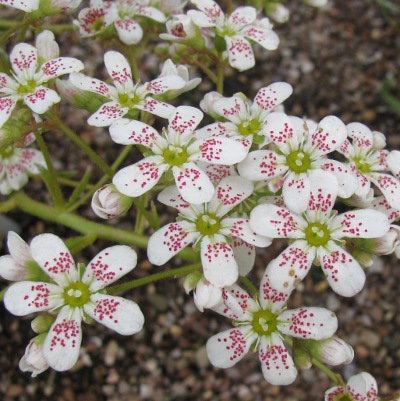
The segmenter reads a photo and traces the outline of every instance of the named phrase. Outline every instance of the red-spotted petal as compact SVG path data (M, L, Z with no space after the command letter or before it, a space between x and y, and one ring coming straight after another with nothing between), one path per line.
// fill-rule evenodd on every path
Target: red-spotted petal
M286 172L288 168L285 164L285 157L269 150L258 150L256 151L250 152L244 160L238 164L238 170L240 175L252 181L270 180Z
M215 193L208 207L209 211L214 213L219 217L223 216L252 194L254 186L251 182L239 176L230 176L223 179L218 185L215 191Z
M353 144L356 148L361 149L365 152L373 148L373 135L369 128L363 124L356 122L347 125L346 127L348 132L348 137L352 138Z
M63 293L63 289L57 285L48 283L27 281L22 281L16 283L9 287L4 296L4 303L9 312L18 316L23 316L31 313L50 310L63 304L64 300Z
M173 166L172 169L176 184L183 199L189 203L198 204L209 202L213 196L214 192L214 187L211 182L206 173L199 168L195 163L187 162L180 166Z
M255 246L251 245L238 237L233 237L231 245L234 255L234 256L238 266L239 275L246 276L253 268L255 260L256 254Z
M353 376L348 380L346 387L355 400L366 401L378 401L378 387L376 381L373 376L366 372L361 373Z
M399 180L400 180L400 151L394 150L392 151L391 151L387 157L387 164L389 168L395 177Z
M136 145L143 145L151 149L157 139L161 138L157 131L152 127L146 124L139 121L123 118L116 121L110 126L109 131L112 139L117 143L125 145L135 144Z
M143 36L143 30L137 22L131 18L127 17L115 20L114 23L119 39L124 43L128 45L133 45L139 43Z
M336 386L331 388L326 391L324 397L324 401L335 401L337 398L337 396L344 395L345 395L346 391L342 386Z
M38 56L37 49L31 45L24 43L18 43L13 49L10 54L10 60L12 68L17 77L20 77L24 79L33 79L35 73L38 66Z
M221 225L224 227L228 227L230 235L234 237L238 237L242 239L251 245L259 247L268 247L271 243L271 239L265 236L260 235L254 232L249 223L249 219L235 218L226 218L221 221Z
M159 10L157 8L145 6L140 6L136 8L135 13L136 15L140 15L151 19L158 22L163 23L167 20L164 14Z
M87 122L90 125L98 127L105 127L110 125L117 120L123 117L127 113L129 109L126 107L121 106L118 102L112 101L104 104L93 114L89 118Z
M279 37L275 32L268 28L266 28L259 26L253 25L248 27L240 32L247 38L257 43L261 46L268 50L276 50L280 42Z
M293 91L292 85L284 82L277 82L265 87L260 89L257 94L254 100L255 104L261 109L266 111L270 111L274 108L279 105L291 95Z
M159 95L164 93L170 90L175 90L182 89L186 84L185 80L181 77L177 75L166 75L153 80L149 82L145 85L146 91L155 95ZM180 106L186 108L189 106ZM203 115L201 112L201 117L199 123ZM180 111L183 112L183 110Z
M187 106L181 106L176 108L174 113L170 115L169 120L169 124L168 129L170 133L173 133L182 137L185 137L193 133L196 128L202 119L204 115L202 111L196 108Z
M211 337L207 342L206 348L208 357L212 365L221 368L228 368L233 366L238 362L249 352L251 344L257 336L256 333L246 337L249 330L248 326L243 328L236 328L225 331Z
M62 75L80 71L84 68L84 64L79 60L74 58L66 57L60 57L52 60L48 61L41 66L40 70L41 76L39 76L39 83L46 82L51 79L58 77Z
M17 9L27 12L31 12L37 10L39 7L39 1L41 0L14 0L11 2L8 0L0 0L0 4L11 6Z
M400 216L400 210L398 209L392 208L387 201L383 196L374 199L371 204L371 207L375 209L376 210L383 212L388 218L391 223L398 219Z
M336 315L327 309L316 307L311 307L307 308L300 308L292 310L283 311L279 316L279 322L277 327L279 331L291 337L303 339L309 339L320 340L330 338L336 332L338 325L338 321Z
M80 73L72 73L70 76L70 82L78 88L88 91L96 93L105 97L109 99L117 99L118 95L117 89L109 85L98 79L90 77Z
M355 150L353 146L349 140L347 138L343 143L337 150L339 152L344 155L347 159L351 159L353 158L355 154Z
M192 0L191 2L200 10L203 12L201 13L194 11L199 14L202 14L210 20L210 26L212 26L223 21L224 17L224 14L219 5L215 1L211 0ZM197 20L193 21L197 24ZM202 26L204 25L199 25Z
M39 172L39 166L43 167L47 166L46 165L43 154L39 151L35 149L22 149L21 152L21 156L20 163L24 166L25 170L26 170L33 174L38 174Z
M71 309L69 306L65 306L60 311L55 322L54 322L47 335L43 345L43 356L50 367L57 371L65 371L72 368L78 360L82 337L81 322L82 318L80 309L78 308Z
M201 139L206 139L212 137L227 136L236 130L236 125L229 122L216 122L218 123L213 123L195 131L196 138Z
M117 187L118 191L128 196L137 197L151 189L158 182L162 175L169 167L167 164L163 163L162 156L154 155L146 158L133 165L124 168L116 173L113 179L113 184Z
M171 223L161 228L151 235L148 242L147 251L149 261L153 264L158 266L164 264L184 248L196 240L199 234L195 229L195 224L184 221Z
M255 232L266 237L273 238L298 238L303 236L302 231L299 229L307 226L306 221L300 216L292 212L286 208L277 206L273 204L263 204L255 207L252 211L250 217L250 226Z
M333 291L342 296L351 297L355 295L361 291L365 282L365 274L363 269L353 256L337 245L332 241L328 243L329 247L329 251L323 248L320 248L318 254L321 264L322 269Z
M310 201L310 188L311 184L308 173L302 173L298 174L293 172L289 172L285 179L283 183L282 190L282 195L286 206L291 210L296 213L301 213L305 211L309 205ZM335 180L335 177L332 178Z
M107 248L106 248L93 258L87 266L82 277L82 282L88 284L91 293L103 288L117 280L124 275L133 270L137 262L137 256L135 251L130 247L123 245L119 245Z
M135 302L119 297L96 293L91 295L90 302L84 305L84 311L92 318L98 322L122 335L131 335L137 333L142 329L144 322L144 317L139 307Z
M0 73L0 93L9 94L15 94L18 89L19 85L13 78L8 75L4 73Z
M327 116L319 123L317 128L315 132L311 134L309 146L314 150L314 154L319 155L325 155L339 148L343 143L347 137L347 131L345 126L343 122L338 118L334 116Z
M121 53L114 51L107 51L104 56L104 61L107 71L113 82L116 88L119 93L128 93L133 91L134 87L131 68L127 59Z
M362 210L357 210L346 212L335 217L332 221L331 226L334 230L331 234L331 238L339 239L344 237L355 238L377 238L381 237L387 233L390 227L389 221L386 215L379 211L371 209L360 209Z
M396 209L400 209L400 183L397 179L392 176L388 174L374 173L370 173L368 176L373 183L379 188L383 195L386 199L388 201L389 205Z
M222 98L214 102L213 107L213 111L218 115L223 117L228 120L233 122L236 124L240 124L240 116L242 115L246 116L247 112L247 108L245 103L243 99L235 96L228 98ZM218 123L217 124L217 128L219 128Z
M278 112L273 112L268 115L267 123L265 127L265 131L274 144L285 154L288 154L292 148L297 148L298 144L297 134L295 131L294 125L292 121L286 114Z
M38 114L42 114L46 112L53 105L61 101L60 96L54 90L41 86L36 88L35 92L23 96L25 104L34 112Z
M256 20L257 16L256 9L253 7L238 7L238 8L234 10L230 16L228 18L228 23L234 25L235 29L239 29L254 22Z
M288 385L294 382L297 376L297 370L292 359L282 340L277 333L272 333L269 337L263 336L259 347L259 357L261 364L262 370L265 380L274 385Z
M271 261L267 267L266 274L268 274L270 285L278 291L287 292L292 290L305 277L311 267L316 255L316 251L314 247L308 249L308 245L306 241L302 240L296 240L275 259Z
M237 263L235 260L232 248L224 240L222 236L218 236L218 238L214 240L207 236L201 240L201 259L205 278L215 286L220 288L231 285L236 282L238 275L238 268Z
M3 97L1 98L0 99L0 128L1 128L3 124L7 121L16 105L16 100L18 100L13 98L15 97Z
M236 171L234 166L230 165L224 165L210 164L201 162L197 162L198 166L204 171L205 171L207 175L213 183L215 185L219 184L223 178L230 176L236 176L238 175Z
M191 204L184 200L178 189L176 185L173 185L166 188L158 194L157 200L165 205L175 208L182 214L192 220L196 219L198 214L204 210L202 206L198 206Z
M250 42L242 36L233 36L235 37L224 36L227 44L227 48L229 64L234 68L240 71L243 71L252 68L255 64L255 60L253 51Z
M157 100L154 99L150 97L147 97L147 98L140 102L139 104L135 105L135 108L145 111L158 116L162 118L169 118L171 114L175 111L175 107L167 103Z
M54 234L47 233L36 236L31 242L30 246L33 259L37 262L44 272L50 276L55 282L64 287L71 281L76 281L78 277L78 272L71 254L62 240Z

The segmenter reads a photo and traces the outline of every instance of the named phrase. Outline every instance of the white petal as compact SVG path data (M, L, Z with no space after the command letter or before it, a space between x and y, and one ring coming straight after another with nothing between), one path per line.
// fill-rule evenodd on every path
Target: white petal
M220 217L225 215L237 205L243 201L251 195L254 187L251 182L239 176L229 176L221 180L221 181L216 188L215 193L208 207L208 210L215 213Z
M279 292L289 292L299 284L307 274L311 267L316 255L315 247L308 249L308 244L302 240L297 240L283 251L277 258L272 260L267 267L266 274L268 274L270 285Z
M16 105L16 101L11 97L1 97L0 100L0 128L1 128L3 124L7 121Z
M43 156L42 152L35 149L23 149L21 153L21 157L20 162L22 166L23 164L24 169L31 173L32 174L38 174L39 172L40 171L38 167L40 166L44 168L46 167L46 163Z
M270 29L266 28L260 26L252 25L241 32L245 37L257 43L261 46L268 50L276 50L280 42L279 37L275 32Z
M273 238L298 238L303 236L302 232L298 227L305 227L307 224L301 216L296 214L285 208L277 206L273 204L263 204L255 207L250 214L250 226L255 232L266 237Z
M39 86L41 87L37 87L34 93L25 95L23 96L25 104L34 112L38 114L42 114L46 112L53 105L61 101L60 96L53 90L45 87Z
M101 289L119 279L119 278L133 270L137 262L137 255L135 251L128 246L122 245L118 245L112 247L106 248L93 258L87 266L82 277L82 282L88 284L91 292L94 292Z
M232 13L229 17L228 19L228 23L234 25L235 29L239 29L244 26L248 25L255 21L257 17L256 9L253 7L237 7Z
M116 121L110 126L109 131L112 139L117 143L125 145L133 144L136 145L143 145L151 149L155 142L160 136L156 130L152 127L146 124L139 121L123 118Z
M159 266L164 264L184 248L193 242L199 236L198 232L194 231L195 225L186 221L180 221L182 222L171 223L161 228L150 236L147 248L147 252L150 263Z
M348 132L348 136L353 139L353 144L356 148L361 149L365 152L373 148L373 135L369 128L363 124L356 122L347 125L346 127Z
M242 143L229 138L219 137L212 138L196 141L193 145L188 148L188 152L193 154L195 149L197 154L192 156L191 159L195 159L204 162L214 164L231 165L242 161L246 157L248 150Z
M338 321L336 315L327 309L318 307L310 307L308 308L300 308L292 310L288 310L281 313L278 318L279 322L277 327L279 331L291 337L303 339L309 339L320 340L332 337L338 328Z
M80 73L72 73L69 78L73 85L80 89L96 93L105 97L109 99L115 99L118 95L116 88L109 85L98 79L90 77Z
M191 134L196 128L202 119L204 115L199 109L193 107L185 106L181 106L176 109L174 113L170 115L169 119L169 123L168 130L175 133L180 136L185 137Z
M50 367L57 371L65 371L72 368L78 360L82 338L81 323L81 312L79 308L72 310L69 306L65 306L60 311L55 322L54 322L47 335L43 345L43 356Z
M8 255L0 256L0 277L10 281L21 281L25 279L27 274L27 270L26 266L18 263L12 256Z
M232 67L240 71L247 70L255 66L255 61L253 51L251 46L249 42L244 37L240 36L228 37L230 36L224 36L227 44L227 48L229 63Z
M140 6L135 10L135 14L143 16L151 19L158 22L163 23L167 20L165 16L161 11L156 8L152 7Z
M296 213L301 213L305 211L309 207L310 199L310 185L311 185L308 173L302 173L298 174L296 173L290 172L285 179L283 185L282 190L282 194L286 207Z
M277 82L265 87L260 89L255 97L254 102L259 108L266 111L270 111L274 108L279 105L291 95L293 91L292 85L284 82Z
M387 164L389 168L395 177L400 180L400 151L394 150L392 151L391 151L387 157Z
M361 291L365 282L365 274L362 268L352 255L331 241L329 244L330 252L321 247L318 255L320 260L322 269L333 291L342 296L346 297L350 297L355 295Z
M119 297L96 293L91 295L90 302L84 305L84 311L91 317L98 322L122 335L131 335L137 333L142 329L144 322L144 317L139 307L135 302Z
M265 130L270 139L274 142L277 147L285 154L289 154L292 148L296 149L298 145L297 134L293 122L286 114L278 112L273 112L268 115L267 122L265 126Z
M239 115L245 115L248 113L246 104L242 98L235 96L228 98L223 98L216 100L213 104L213 112L218 115L226 119L235 123L239 125L240 121Z
M18 190L20 189L27 184L28 180L28 176L23 165L19 162L16 162L18 163L8 165L6 168L6 176L9 186L14 190Z
M212 21L213 25L217 23L222 23L222 22L224 18L224 14L220 7L215 1L211 0L192 0L191 3L195 5L198 9L202 11L203 13L196 12L196 13L201 14L205 13L204 17L208 17L209 20ZM197 20L193 21L197 24Z
M205 278L217 287L222 287L229 286L236 282L238 275L238 267L231 247L221 239L216 241L211 240L210 237L206 236L201 240L201 259Z
M140 103L135 106L135 108L145 111L158 116L162 118L169 118L171 114L175 111L175 107L167 103L157 100L154 99L150 97L148 97L145 99Z
M121 19L117 19L114 23L118 36L121 41L127 45L133 45L139 43L143 36L143 30L137 22L131 18L127 17Z
M374 184L378 187L388 202L390 206L396 209L400 209L400 183L397 179L392 176L388 174L370 173L369 177Z
M260 235L254 232L250 226L249 219L235 218L226 218L221 221L221 224L224 228L225 226L229 227L230 235L234 237L238 237L242 239L251 245L259 247L268 247L271 243L271 239L265 236Z
M210 201L214 193L214 187L211 182L206 173L204 173L195 163L187 162L180 166L173 166L172 169L176 184L181 195L184 200L190 203L197 204L205 203Z
M173 185L166 188L158 194L157 200L165 205L175 208L182 214L192 220L196 219L198 214L202 212L203 208L189 203L183 199L176 185Z
M255 247L246 242L239 238L235 237L236 238L232 238L232 243L231 245L234 255L236 261L238 266L238 270L240 275L245 276L252 270L254 265L256 254Z
M47 61L57 58L59 55L59 47L55 39L54 33L48 30L44 30L38 35L36 39L35 45L38 51L38 55L42 60Z
M0 0L0 4L8 5L20 10L27 12L31 12L37 10L39 7L39 1L41 0L13 0L12 5L10 4L9 0Z
M16 233L12 231L8 231L7 242L8 249L11 255L15 261L22 265L28 261L33 259L31 253L30 248L26 242Z
M32 240L30 245L33 258L45 272L47 274L57 283L62 286L66 285L70 282L69 277L73 281L77 281L78 273L75 263L68 249L64 243L57 235L47 233L49 234L42 234L37 236Z
M285 158L270 150L259 150L257 151L250 152L244 160L238 164L238 170L240 175L250 180L255 181L269 180L278 176L286 172L288 168L285 164Z
M200 162L196 163L202 170L206 172L207 175L213 183L215 185L219 184L223 178L230 176L236 176L238 175L236 171L234 166L230 165L223 165L211 164Z
M104 61L107 71L119 93L128 93L133 91L134 87L132 79L132 75L131 68L128 61L121 53L114 51L107 51L104 56Z
M355 238L378 238L383 236L389 231L390 225L389 221L386 215L380 211L369 209L364 209L360 210L357 210L346 212L335 217L331 224L331 226L335 228L335 232L332 234L332 238L337 238L339 239L344 237Z
M336 400L338 395L340 395L345 394L346 390L341 386L335 386L325 391L324 400L325 401L334 401Z
M87 122L90 125L98 127L104 127L109 126L116 121L120 119L130 110L126 107L121 106L118 102L112 101L104 104L93 114L89 118Z
M297 376L297 370L292 359L282 340L277 333L272 333L269 338L264 336L261 338L261 342L259 348L259 357L261 364L262 370L265 380L274 385L288 385L293 383Z
M169 75L163 76L158 78L151 81L146 84L146 91L155 95L159 95L164 93L170 90L175 90L182 89L186 83L184 79L177 75ZM180 106L186 108L190 108L187 106ZM199 123L202 117L202 113L199 121Z
M128 196L137 197L151 189L159 180L164 172L168 169L168 165L163 163L161 156L156 155L147 157L135 164L122 169L116 173L113 179L113 184L115 185L119 192Z
M8 288L4 296L4 303L9 312L18 316L23 316L35 312L46 311L62 305L63 301L63 289L56 285L48 283L27 281L22 281L14 284Z
M352 376L348 381L346 386L348 390L355 399L359 399L365 401L378 401L378 387L376 381L373 376L366 372L362 372L362 373Z
M84 68L84 64L79 60L74 58L66 57L61 57L48 61L41 66L40 71L40 75L39 82L46 82L51 79L53 79L62 75L80 71Z
M252 341L255 337L255 334L249 337L245 337L248 328L239 328L237 329L232 329L225 331L213 336L207 341L206 348L208 357L212 365L221 368L228 368L233 366L242 359L249 351Z
M10 54L10 59L11 65L17 77L21 77L23 79L32 79L36 70L38 66L38 53L36 48L26 43L18 43L12 50Z

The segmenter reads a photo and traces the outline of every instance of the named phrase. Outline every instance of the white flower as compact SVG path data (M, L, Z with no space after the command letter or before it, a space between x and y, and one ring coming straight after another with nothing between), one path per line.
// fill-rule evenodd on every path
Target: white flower
M400 152L396 153L390 153L386 150L376 146L376 133L371 132L368 127L360 123L351 123L347 125L348 136L351 140L346 139L342 145L337 150L345 156L350 167L354 172L357 178L359 185L354 195L361 197L365 197L369 191L372 183L376 185L382 193L391 207L400 209L400 181L391 175L382 172L392 170L396 175L396 164L400 166Z
M232 284L237 280L239 273L245 275L250 271L254 263L255 253L255 246L264 247L270 245L270 239L255 234L250 228L248 219L242 218L229 217L228 213L252 193L253 185L241 177L227 177L219 183L211 200L207 203L200 205L187 202L180 195L176 187L169 187L160 193L158 199L161 203L177 208L181 214L178 220L163 227L157 231L150 237L147 251L150 262L156 265L164 264L180 251L191 243L199 244L201 257L205 279L213 285L220 288Z
M122 119L111 125L110 130L111 137L115 142L126 145L133 144L140 144L150 149L151 154L135 164L124 168L115 174L113 183L120 192L128 196L137 197L151 189L160 179L165 172L172 171L174 179L183 198L188 202L197 204L209 201L214 194L214 187L205 173L195 163L199 161L217 164L235 164L246 156L246 151L241 144L227 138L196 139L194 131L204 115L196 108L185 106L179 106L169 118L168 128L163 130L162 136L152 127L141 122Z
M75 264L69 251L60 238L52 234L43 234L34 238L30 245L31 253L34 260L50 278L52 282L21 281L9 287L4 296L4 304L11 313L18 316L23 316L35 312L47 311L58 314L44 341L42 352L45 360L49 366L58 371L63 371L72 368L77 361L82 338L81 327L81 321L91 318L123 335L131 335L141 330L144 322L144 317L137 304L132 301L119 297L105 294L103 289L133 269L136 265L137 257L135 252L127 246L115 246L105 249L92 259L83 272L81 265Z
M283 5L279 3L273 3L268 7L267 8L267 15L275 21L279 23L284 23L288 21L290 16L290 12L288 8Z
M313 355L319 360L323 363L328 365L335 366L343 364L347 364L351 363L354 357L354 351L352 347L343 340L336 336L325 340L312 342L316 349Z
M335 333L338 323L335 314L327 309L316 307L304 308L304 307L292 310L285 310L286 302L294 287L289 287L284 291L277 290L272 286L267 273L263 277L258 296L254 299L238 286L233 286L225 289L227 301L222 305L215 307L215 311L234 320L235 328L220 333L210 338L207 343L207 353L211 363L216 367L225 368L232 367L244 357L251 348L258 351L264 377L269 383L276 385L287 385L292 383L298 374L292 358L284 343L286 337L292 337L301 340L309 339L322 340L330 337ZM231 299L236 297L236 305Z
M124 43L128 45L137 44L143 38L143 30L140 25L134 18L138 16L147 18L162 23L166 21L165 15L158 9L149 6L149 0L114 0L116 1L91 0L89 8L84 8L79 12L78 19L73 22L78 26L83 37L89 37L100 33L113 23L119 38Z
M20 370L24 372L30 372L32 373L31 377L35 378L34 377L48 369L49 366L46 361L43 355L42 348L43 344L37 345L42 342L39 339L43 336L38 336L30 341L30 342L26 348L24 356L20 359L19 366Z
M284 82L278 82L270 85L259 90L252 104L248 101L243 100L240 96L235 96L228 98L222 97L217 95L212 92L205 96L202 105L215 117L223 118L224 122L219 122L208 125L197 132L204 137L219 136L227 136L241 142L245 147L250 149L253 142L261 145L267 142L268 126L268 120L270 113L275 107L279 105L291 95L292 91L292 86Z
M344 238L380 238L388 232L390 225L386 215L378 211L371 209L353 210L337 215L336 211L332 210L338 194L338 185L334 177L323 171L310 171L310 198L307 210L302 214L297 214L285 208L269 204L259 205L254 208L250 217L250 225L256 233L273 238L287 238L293 240L288 248L269 264L267 268L270 279L275 288L283 289L289 284L297 282L303 279L310 269L314 260L318 260L331 288L340 295L350 297L358 293L363 287L365 280L365 274L363 269L354 257L344 249Z
M169 40L175 42L184 42L189 41L192 39L196 39L198 32L197 26L193 23L192 18L188 15L182 14L174 15L174 16L166 22L167 33L162 33L159 35L161 39L165 40Z
M45 168L46 164L42 152L36 149L18 148L12 145L0 150L0 194L8 195L13 191L19 190L26 185L29 179L28 173L37 174L40 172L40 167ZM28 136L24 144L27 146L34 141L34 136Z
M36 48L26 43L20 43L15 46L11 52L10 57L12 69L12 77L4 73L0 73L0 127L6 122L15 106L17 101L22 100L34 113L41 114L45 113L53 104L58 103L61 99L55 91L43 85L47 82L55 78L68 73L80 70L84 68L82 62L76 59L67 57L58 57L49 60L42 56L47 55L50 48L50 54L54 54L54 47L56 46L58 56L58 46L55 42L53 33L49 31L44 31L37 36Z
M93 195L91 206L96 215L104 219L110 219L125 214L132 204L132 199L118 192L114 185L108 184L97 190Z
M289 117L283 113L274 112L269 114L264 129L277 150L261 150L250 152L245 160L238 165L239 174L248 179L256 181L267 180L271 181L270 185L275 192L282 187L282 194L287 207L295 212L300 213L307 209L310 196L310 172L320 170L326 170L337 178L339 185L339 197L348 198L355 192L358 183L350 168L338 161L326 158L327 154L338 149L346 139L347 132L344 124L336 116L327 116L317 125L295 117Z
M254 56L250 41L256 42L267 50L274 50L278 47L279 39L269 23L267 24L268 19L257 20L256 9L252 7L239 7L228 17L226 17L219 5L212 0L192 0L191 2L201 11L193 10L189 10L187 14L192 18L194 23L201 28L211 28L214 32L216 38L219 38L226 42L226 50L228 54L229 63L232 67L242 71L252 68L255 64Z
M88 124L100 127L109 126L115 121L121 118L130 111L134 111L143 110L164 118L168 118L175 108L171 105L157 100L150 96L155 95L162 94L169 90L180 89L184 87L186 83L179 75L170 75L161 77L141 85L133 83L131 69L127 60L122 54L114 51L107 51L104 56L105 65L108 72L113 81L114 86L109 85L97 79L89 77L79 73L71 74L70 79L73 84L79 88L88 91L101 95L110 100L101 106L88 120Z
M376 381L370 374L366 372L362 372L362 373L352 376L348 381L345 388L341 386L337 386L330 389L325 392L325 401L335 401L342 398L347 399L353 401L378 401L378 389Z

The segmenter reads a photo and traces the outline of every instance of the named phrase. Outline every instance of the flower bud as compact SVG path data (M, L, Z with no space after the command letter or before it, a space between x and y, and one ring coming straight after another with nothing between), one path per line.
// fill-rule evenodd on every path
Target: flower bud
M35 317L31 323L31 327L33 331L39 334L41 333L48 332L50 328L54 321L54 317L49 315L40 315L36 317Z
M377 150L384 149L386 146L386 137L383 133L376 131L372 131L373 139L373 148Z
M272 19L278 23L284 23L288 21L289 20L290 12L288 8L281 4L277 3L272 3L266 5L265 10L266 14Z
M203 280L199 281L193 291L194 302L198 309L202 312L206 309L210 309L218 305L222 300L223 289L216 287L206 280L202 279Z
M293 356L294 362L297 368L302 370L306 370L311 368L312 364L311 357L310 353L305 349L302 346L302 342L296 339L294 339L293 344Z
M220 118L216 113L215 115L214 107L214 103L218 100L222 99L223 97L221 94L215 91L214 91L207 93L204 97L200 102L200 108L206 113L214 118L214 115L216 119L220 119Z
M333 366L336 366L342 364L347 364L351 363L354 357L354 351L352 347L343 340L336 336L334 336L328 339L320 341L312 340L304 341L303 344L310 354L311 355L323 363Z
M188 295L191 291L193 291L199 281L203 279L204 275L203 277L202 273L196 271L187 275L184 280L183 285L185 291Z
M43 343L47 333L44 333L31 340L26 349L24 355L21 359L19 363L19 367L21 371L26 372L32 372L32 377L36 377L39 374L48 369L49 366L43 356L42 349Z
M129 197L120 193L113 184L108 184L99 189L94 193L91 204L92 208L96 215L104 219L108 219L120 216L126 213L131 206L133 202L132 198Z

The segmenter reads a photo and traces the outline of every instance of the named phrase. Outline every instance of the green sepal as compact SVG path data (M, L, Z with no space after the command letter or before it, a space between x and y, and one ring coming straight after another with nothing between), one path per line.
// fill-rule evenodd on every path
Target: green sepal
M34 318L32 322L31 323L31 327L34 332L39 334L42 333L47 333L54 322L55 321L55 317L47 314L45 315L40 315Z

